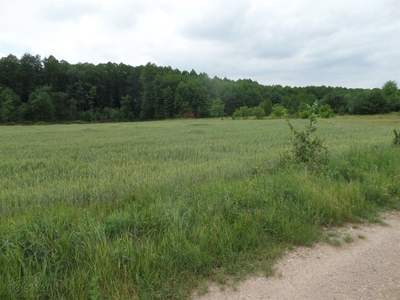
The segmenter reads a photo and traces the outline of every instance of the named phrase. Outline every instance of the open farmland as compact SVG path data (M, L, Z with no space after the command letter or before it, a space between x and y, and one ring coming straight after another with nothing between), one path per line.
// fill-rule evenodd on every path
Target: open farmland
M343 117L317 121L317 134L324 138L332 159L322 174L313 174L302 168L286 168L274 174L261 171L265 162L277 160L281 153L291 148L291 133L285 120L230 120L212 119L125 123L0 127L0 299L13 299L17 296L28 299L148 299L185 298L199 280L209 277L222 281L229 274L238 275L260 269L268 274L274 261L288 245L310 245L319 237L321 225L337 225L347 221L376 220L377 209L398 207L400 192L400 150L392 146L393 128L400 128L400 115L393 114L385 116ZM26 290L13 289L11 282L28 278L36 284L26 284ZM298 129L308 123L304 120L291 120Z

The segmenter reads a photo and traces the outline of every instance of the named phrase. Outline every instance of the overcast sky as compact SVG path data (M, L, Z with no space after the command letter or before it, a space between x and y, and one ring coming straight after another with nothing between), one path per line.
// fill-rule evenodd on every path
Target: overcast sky
M400 0L394 0L312 0L273 1L269 0L124 0L101 1L95 0L0 0L0 58L12 53L20 58L24 53L39 54L42 58L52 55L69 63L88 62L96 64L111 62L128 64L133 66L144 65L149 62L178 69L207 73L211 78L215 76L232 79L249 78L262 84L271 85L276 84L294 86L317 85L370 88L381 87L387 80L394 80L400 84Z

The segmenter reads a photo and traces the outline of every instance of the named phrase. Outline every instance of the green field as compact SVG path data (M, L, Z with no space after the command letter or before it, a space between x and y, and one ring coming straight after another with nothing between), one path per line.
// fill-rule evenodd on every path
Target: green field
M208 119L161 121L156 122L0 127L0 299L174 299L185 299L193 288L209 277L222 283L229 274L239 277L245 273L260 270L269 275L273 263L286 247L294 245L311 245L319 238L321 226L342 224L348 221L377 221L377 210L400 207L400 150L393 146L393 129L400 129L400 114L392 114L384 116L344 117L317 120L317 135L324 138L331 160L317 174L302 166L286 166L272 173L265 166L279 160L280 154L292 148L292 134L285 120L252 120ZM308 123L304 120L291 120L294 127L301 128Z

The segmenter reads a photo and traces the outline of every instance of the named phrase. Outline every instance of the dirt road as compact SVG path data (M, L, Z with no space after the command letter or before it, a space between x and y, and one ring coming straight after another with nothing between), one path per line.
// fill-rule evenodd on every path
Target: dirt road
M350 225L330 231L340 234L342 241L342 245L338 247L324 243L320 243L312 248L301 247L287 252L285 256L276 266L276 271L274 276L268 278L262 277L252 277L236 285L237 290L235 291L228 287L223 290L217 284L209 284L208 293L202 296L196 296L192 298L197 300L236 299L295 299L299 300L306 299L337 299L389 299L400 300L400 213L384 213L381 218L390 226L358 224L354 227ZM344 242L343 237L347 235L352 237L353 241L348 238L348 243Z

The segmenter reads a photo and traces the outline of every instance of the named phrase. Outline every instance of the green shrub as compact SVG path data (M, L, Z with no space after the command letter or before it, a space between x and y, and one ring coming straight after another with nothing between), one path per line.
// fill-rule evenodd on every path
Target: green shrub
M286 118L288 116L288 112L286 108L284 106L277 104L275 104L272 108L272 110L271 117L276 118Z
M252 111L253 117L254 115L257 119L261 119L265 116L265 112L263 108L259 106L255 107L254 107Z
M329 104L324 104L326 105L321 106L318 111L319 116L323 118L329 118L334 117L334 113L332 109Z
M294 135L292 152L293 150L294 159L298 162L316 166L323 164L328 161L328 153L327 148L323 145L324 141L318 137L312 138L310 136L313 132L311 127L307 128L303 131L298 131L289 123Z
M307 119L311 116L311 112L308 110L304 110L300 112L299 113L299 117L302 119Z
M272 103L270 99L267 99L265 100L259 104L260 107L264 109L265 115L268 116L272 113L272 107L273 107Z
M308 125L304 130L298 130L294 128L292 124L288 120L288 124L293 133L293 146L292 151L293 157L296 162L303 163L315 170L319 168L322 165L326 164L328 160L328 153L327 149L324 145L324 140L319 138L318 136L314 137L310 136L317 130L315 126L316 120L315 114L311 112L311 116L309 118L310 121Z
M252 115L252 109L247 107L248 106L243 106L235 110L234 115L233 113L233 118L241 117L245 119L246 119Z

